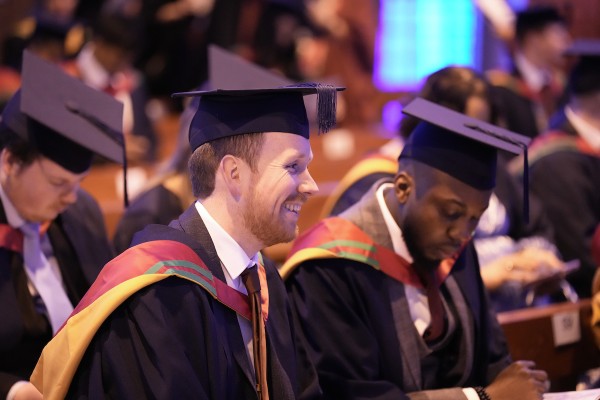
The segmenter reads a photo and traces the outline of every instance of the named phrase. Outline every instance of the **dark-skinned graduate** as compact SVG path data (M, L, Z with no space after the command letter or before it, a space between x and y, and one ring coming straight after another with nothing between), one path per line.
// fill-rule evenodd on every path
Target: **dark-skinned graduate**
M495 184L498 148L518 154L527 146L528 138L466 116L418 97L402 111L421 120L402 149L396 176L377 181L358 202L337 216L325 219L304 233L295 241L289 257L282 269L293 310L318 373L321 386L327 399L496 400L539 399L548 388L547 374L529 361L511 361L504 336L490 304L481 278L477 256L471 239L480 217L486 209Z

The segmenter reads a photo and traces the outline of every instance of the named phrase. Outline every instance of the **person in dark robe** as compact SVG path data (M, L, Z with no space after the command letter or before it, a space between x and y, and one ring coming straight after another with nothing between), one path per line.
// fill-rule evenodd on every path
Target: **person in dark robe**
M22 87L12 97L3 111L0 123L0 238L0 299L3 315L0 325L0 399L35 398L35 389L28 381L43 348L62 324L93 282L104 264L113 257L101 211L96 201L78 186L89 172L94 152L114 161L121 161L122 147L105 136L104 126L121 127L122 106L109 96L91 89L54 66L26 51L24 55Z
M512 57L512 64L509 70L496 69L488 72L487 76L491 83L494 101L499 108L504 119L503 123L508 129L533 138L547 129L550 118L559 105L565 86L563 53L569 45L571 40L565 19L555 8L548 6L536 6L518 12L516 16L514 51Z
M517 153L528 143L527 138L469 117L418 97L402 111L421 120L402 150L396 177L378 181L360 201L341 214L324 220L301 235L294 243L290 256L281 269L296 319L316 366L324 396L328 399L539 399L548 386L547 374L528 361L511 362L504 336L487 299L472 238L479 219L487 207L495 182L497 152L495 146Z
M531 190L543 203L554 229L556 245L566 260L576 259L580 261L580 268L569 275L568 279L581 297L591 297L590 283L598 266L593 260L592 251L592 239L596 228L600 221L600 120L600 41L584 41L576 41L568 52L582 56L571 72L568 85L569 99L565 107L553 117L550 130L532 143L530 162Z
M284 286L276 269L261 259L259 251L266 246L291 240L296 236L298 215L305 201L318 189L307 168L312 158L303 94L318 94L320 131L326 132L335 121L336 87L305 85L259 90L219 90L181 94L201 97L188 135L192 152L189 174L196 201L168 226L150 225L134 236L132 247L107 264L94 284L62 329L44 350L31 380L47 399L70 397L136 399L142 398L247 399L320 399L321 393L314 369L292 318ZM246 281L246 276L257 272L260 290Z
M490 205L481 218L474 235L474 243L480 263L483 281L490 295L491 304L497 312L510 310L553 301L564 301L565 297L573 294L573 290L563 279L566 268L553 242L553 228L538 199L530 195L529 220L526 224L523 212L523 190L517 179L511 176L503 156L499 158L495 188L490 200ZM417 96L486 122L494 122L497 118L489 93L489 85L483 76L469 67L449 66L436 71L427 78ZM383 178L393 178L397 170L397 158L405 141L417 125L420 119L405 115L401 121L398 136L358 163L343 177L324 207L323 215L338 215L359 200L375 182Z

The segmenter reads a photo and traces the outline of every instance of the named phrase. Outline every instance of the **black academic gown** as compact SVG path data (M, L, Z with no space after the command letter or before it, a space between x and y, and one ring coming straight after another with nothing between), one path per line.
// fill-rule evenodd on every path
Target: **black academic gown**
M147 225L154 224L167 225L171 221L176 218L184 211L181 205L181 202L175 194L162 185L158 185L137 196L125 211L118 224L113 239L113 244L117 253L121 253L128 248L135 233L141 230Z
M448 310L454 315L455 330L442 347L432 352L418 334L410 317L403 284L361 262L341 259L314 259L300 264L285 281L296 318L309 346L310 352L318 372L321 386L327 399L366 399L391 400L408 399L408 393L419 393L419 399L451 400L464 398L461 387L486 386L510 361L505 339L486 297L474 248L470 244L460 256L442 289ZM361 201L340 216L353 222L378 243L391 248L391 241L372 189Z
M112 313L96 333L85 354L70 387L68 398L127 399L155 398L160 399L204 399L225 400L256 399L253 370L242 339L236 313L216 300L199 285L180 278L168 278L145 288L134 294ZM321 397L316 374L296 333L283 283L274 267L266 264L269 293L269 314L266 326L268 353L268 381L271 399L311 399ZM226 281L213 243L195 207L192 206L168 226L150 225L134 237L134 244L162 239L179 241L191 247L201 258L216 278Z
M495 82L491 78L492 84L490 88L490 92L493 104L497 110L504 125L507 129L532 138L538 136L540 132L535 110L537 106L535 102L529 97L518 91L518 85L527 85L523 80L519 71L513 66L510 72L504 72L508 76ZM503 72L497 71L493 73L500 74Z
M581 267L566 277L581 297L591 297L591 283L597 266L592 257L591 243L595 228L600 222L600 156L572 151L556 151L530 163L530 188L543 203L555 232L555 243L565 260L580 259ZM559 131L576 137L576 132L562 112L553 118L553 124L550 131Z
M0 247L0 303L2 307L2 321L0 325L0 398L5 398L10 387L19 380L28 380L45 345L52 337L51 327L46 317L35 312L33 299L28 290L22 255ZM102 266L112 258L113 253L107 238L103 217L97 203L86 193L81 190L78 194L78 200L52 222L48 233L71 303L76 305L95 279ZM7 223L4 207L0 204L0 222Z

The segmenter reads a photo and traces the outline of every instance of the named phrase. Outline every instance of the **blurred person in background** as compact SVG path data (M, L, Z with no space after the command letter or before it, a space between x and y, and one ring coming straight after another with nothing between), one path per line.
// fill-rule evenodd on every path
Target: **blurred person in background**
M150 162L155 160L158 143L156 133L147 112L148 95L144 76L133 67L132 63L135 57L135 53L140 43L139 28L137 20L117 14L102 14L97 20L94 26L91 40L87 42L75 60L65 65L66 70L81 79L84 83L93 88L109 94L124 104L123 131L125 135L128 161L136 162Z
M493 100L503 118L503 124L509 129L532 138L547 129L549 119L557 108L565 87L564 67L565 61L563 55L572 40L565 20L555 8L545 6L526 9L516 13L514 50L512 55L513 63L509 71L493 70L488 72L487 76L491 83Z
M529 160L531 181L531 190L542 202L554 230L555 243L565 259L580 260L580 268L569 275L568 279L581 297L587 298L591 296L590 284L598 267L592 256L592 238L600 220L600 148L600 41L581 40L574 43L568 52L581 57L570 73L568 84L568 102L553 119L549 130L532 143ZM519 177L523 171L514 159L514 170Z

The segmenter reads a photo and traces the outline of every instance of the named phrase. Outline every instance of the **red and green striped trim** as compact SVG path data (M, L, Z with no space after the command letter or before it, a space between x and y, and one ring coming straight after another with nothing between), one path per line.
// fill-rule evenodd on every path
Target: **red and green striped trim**
M298 237L294 244L284 265L280 269L280 273L284 280L292 273L297 266L306 261L316 259L338 258L361 262L381 272L398 281L415 287L422 288L423 284L409 262L389 248L379 245L366 233L353 223L340 217L332 217L324 220ZM436 280L441 284L450 272L459 253L455 257L442 261L436 273Z
M169 260L158 262L144 272L144 274L160 274L181 276L198 284L210 292L213 297L217 298L217 290L214 284L212 284L215 278L211 272L205 267L192 262L184 260Z

